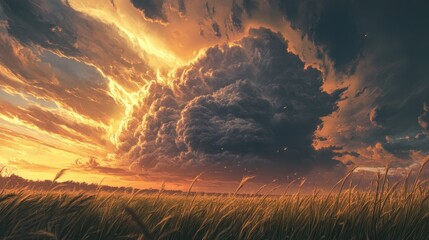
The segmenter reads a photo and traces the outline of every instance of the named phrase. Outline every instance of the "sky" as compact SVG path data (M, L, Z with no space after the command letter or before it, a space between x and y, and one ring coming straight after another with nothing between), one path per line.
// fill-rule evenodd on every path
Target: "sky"
M244 176L252 176L254 183L286 183L306 179L310 185L326 186L342 177L351 169L367 180L389 165L393 176L402 177L420 167L429 150L429 51L428 4L423 1L285 0L67 0L0 0L0 164L8 174L17 174L29 179L52 179L60 169L69 169L62 179L143 188L155 188L165 181L167 188L185 190L194 177L201 174L201 183L196 188L203 191L228 191Z

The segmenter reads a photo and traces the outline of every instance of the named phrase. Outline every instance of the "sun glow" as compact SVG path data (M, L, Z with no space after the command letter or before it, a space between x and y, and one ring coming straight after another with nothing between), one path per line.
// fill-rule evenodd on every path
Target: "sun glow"
M102 164L124 163L130 155L141 155L143 147L134 143L151 142L144 137L153 135L157 142L172 144L160 146L176 154L175 147L183 148L176 140L189 132L178 133L179 125L195 117L185 117L205 102L197 102L213 91L220 92L215 86L212 90L206 81L212 78L219 82L221 88L223 80L234 80L234 93L211 95L222 100L242 91L241 81L253 81L262 77L252 74L252 68L258 70L251 51L269 56L273 52L292 53L300 58L306 69L311 66L323 71L319 66L322 60L317 57L318 49L310 39L294 28L279 9L273 9L268 1L259 1L258 10L251 14L244 8L237 13L231 6L231 0L186 1L186 14L179 9L177 0L161 1L162 22L147 14L144 8L135 7L132 1L109 1L63 0L65 15L50 12L49 1L39 6L47 16L36 23L43 26L46 22L57 26L49 26L47 32L40 31L42 41L33 36L28 36L30 44L5 30L4 42L10 44L11 52L5 47L0 50L16 58L17 70L10 64L0 65L0 77L5 79L3 91L18 95L22 94L32 97L19 102L4 93L6 102L14 102L9 110L0 115L0 128L7 124L21 134L33 132L31 136L50 145L72 151L83 158L95 156ZM247 42L271 41L271 37L254 35L250 29L257 31L270 31L276 39L281 34L282 47L274 50L267 46L248 46ZM183 141L188 149L179 153L183 155L184 162L191 161L191 142ZM237 118L230 130L234 131L247 121ZM314 142L312 148L322 149L328 141ZM238 52L244 53L243 65L234 55ZM238 76L240 81L235 82L235 74L248 65L243 74ZM137 162L115 165L132 169ZM44 123L50 117L57 121L52 126ZM337 89L337 84L330 80L329 89ZM25 27L11 21L17 31ZM254 130L250 122L245 130ZM188 101L187 97L195 99L195 103ZM212 110L210 114L222 114ZM39 99L48 102L39 104ZM219 127L212 131L224 130ZM214 119L223 119L221 115ZM151 171L146 167L142 171Z
M104 4L100 4L96 1L89 1L73 0L69 2L72 8L96 18L103 22L113 25L119 30L119 34L123 37L128 40L131 45L132 49L154 69L156 73L156 79L142 79L143 85L139 84L138 90L129 90L121 84L121 79L116 79L112 76L107 75L103 70L96 66L97 70L108 80L109 94L116 102L123 106L123 112L120 118L113 121L108 131L109 139L113 144L117 144L119 131L124 127L132 112L134 107L142 97L146 95L145 85L152 80L163 82L163 84L168 84L167 77L162 77L175 68L184 64L185 60L176 55L168 45L157 37L156 33L150 31L148 24L158 24L149 22L143 20L141 14L136 14L135 9L131 6L129 2L119 2L114 6Z

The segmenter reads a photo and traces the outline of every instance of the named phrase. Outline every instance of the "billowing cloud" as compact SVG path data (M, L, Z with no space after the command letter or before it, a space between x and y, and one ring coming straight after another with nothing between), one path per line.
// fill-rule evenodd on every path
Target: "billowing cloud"
M335 159L367 169L376 169L388 163L398 168L411 169L429 152L428 123L429 84L428 80L429 33L427 29L429 5L413 1L393 3L389 1L285 0L161 0L96 1L74 0L63 1L35 0L24 1L2 0L0 8L0 127L42 140L54 148L59 138L63 149L75 142L74 151L84 145L97 148L97 158L112 152L108 139L117 144L117 160L129 160L132 169L157 172L168 171L176 176L204 171L237 176L266 172L283 177L288 172L308 171L313 168L343 169ZM99 165L84 165L88 171L103 172Z
M207 49L204 54L192 63L176 70L169 87L154 82L144 91L148 93L136 106L119 136L119 155L139 164L146 170L163 170L188 172L193 170L210 169L214 171L241 173L270 169L275 172L276 167L283 166L276 174L283 176L288 172L311 169L315 167L334 167L338 162L331 158L336 154L327 154L331 149L316 151L312 145L314 133L322 122L321 117L329 115L337 109L336 103L344 89L329 94L321 89L323 83L321 73L313 68L304 69L304 63L295 55L287 52L287 43L280 34L262 28L250 30L249 35L233 45L220 45Z

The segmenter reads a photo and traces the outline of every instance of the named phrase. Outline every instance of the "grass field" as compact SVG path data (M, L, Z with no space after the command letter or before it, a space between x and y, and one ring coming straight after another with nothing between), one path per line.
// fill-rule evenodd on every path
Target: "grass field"
M320 194L302 195L297 192L280 196L257 195L251 196L244 196L236 194L220 195L189 194L173 195L161 192L153 194L125 193L109 193L101 191L97 193L49 191L45 192L26 190L3 190L0 196L0 239L7 239L153 239L218 239L222 240L235 239L406 239L429 239L429 192L424 181L401 182L391 183L381 174L375 182L372 191L360 191L347 187L346 181L340 182L331 194ZM238 186L237 193L245 183Z

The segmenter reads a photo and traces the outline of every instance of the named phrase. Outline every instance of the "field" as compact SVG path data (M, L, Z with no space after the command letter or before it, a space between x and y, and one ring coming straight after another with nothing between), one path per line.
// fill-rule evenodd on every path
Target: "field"
M391 183L381 174L374 183L372 191L360 191L348 186L345 178L331 193L325 194L318 193L303 195L298 191L280 196L260 195L243 195L237 194L246 181L241 182L236 193L226 195L182 194L168 194L162 191L152 194L135 192L126 194L114 192L110 193L101 190L95 193L51 190L43 192L23 189L3 190L0 195L0 239L7 239L154 239L218 239L222 240L235 239L380 239L429 239L429 192L424 181L404 181Z

